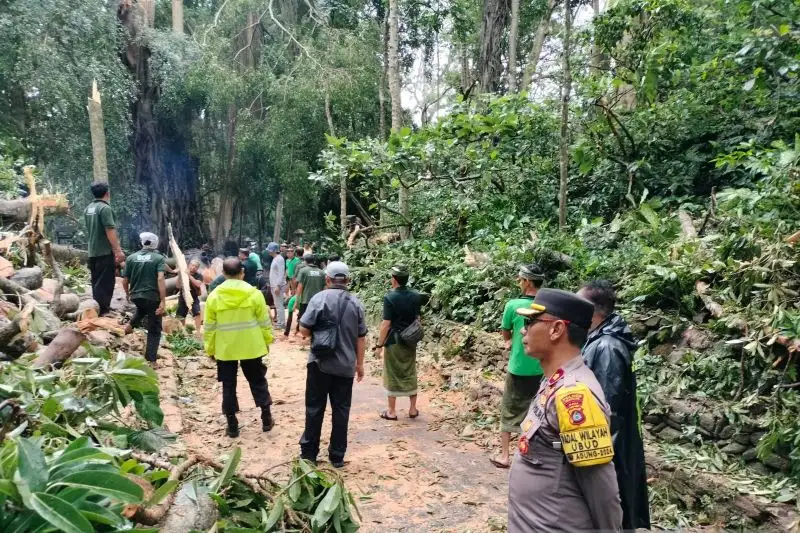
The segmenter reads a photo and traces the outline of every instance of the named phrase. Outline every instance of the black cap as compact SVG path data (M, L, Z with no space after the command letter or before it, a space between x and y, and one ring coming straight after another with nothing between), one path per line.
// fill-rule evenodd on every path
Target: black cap
M594 311L594 304L570 292L556 289L540 289L529 307L522 307L515 311L522 316L529 317L545 313L574 324L584 329L589 329Z

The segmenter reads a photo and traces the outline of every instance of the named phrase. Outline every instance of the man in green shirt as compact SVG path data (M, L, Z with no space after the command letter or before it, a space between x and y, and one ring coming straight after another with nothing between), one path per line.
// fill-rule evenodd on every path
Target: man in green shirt
M292 280L294 279L296 267L301 261L300 257L296 256L296 250L292 248L287 249L286 272L287 278L290 282L290 288L292 285Z
M145 357L151 365L155 365L162 329L162 318L165 309L166 289L164 274L166 262L164 256L158 253L158 237L152 233L147 232L140 234L142 249L130 255L125 262L123 285L127 298L136 305L136 313L127 329L128 333L140 325L146 318L147 338Z
M88 258L88 264L91 275L92 295L97 302L101 316L109 312L116 279L116 265L124 261L125 257L120 245L113 213L109 205L110 197L108 184L103 182L95 182L90 186L94 201L87 206L84 214L87 231Z
M239 251L239 258L244 269L244 281L255 287L257 283L258 264L254 260L250 258L250 250L247 248L241 248Z
M296 305L299 305L298 312L298 321L302 316L308 305L312 297L326 288L326 280L325 273L318 267L317 260L317 256L313 254L305 254L304 259L306 266L302 269L298 275L297 298Z
M510 468L509 448L511 433L518 433L520 424L524 420L531 402L538 390L543 372L539 360L526 356L521 331L524 325L524 318L516 313L516 309L529 306L544 282L544 272L538 264L521 265L518 274L518 284L522 292L522 296L511 300L506 304L503 315L501 328L506 350L510 352L501 407L501 454L490 459L491 463L498 468Z

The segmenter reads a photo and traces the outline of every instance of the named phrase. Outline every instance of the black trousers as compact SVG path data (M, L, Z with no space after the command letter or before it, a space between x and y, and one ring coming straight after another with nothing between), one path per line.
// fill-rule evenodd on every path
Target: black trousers
M157 315L156 311L161 302L145 299L134 299L132 300L136 307L136 311L131 323L132 328L140 327L143 321L146 321L145 326L148 332L147 337L145 357L150 362L156 361L157 357L157 351L160 343L162 331L162 316Z
M113 254L102 256L90 257L88 265L90 270L93 299L98 302L100 314L104 314L109 311L116 280L116 267Z
M346 452L348 427L352 396L353 378L340 377L321 372L317 364L313 362L307 365L307 376L305 398L306 407L305 428L300 441L302 458L315 461L319 452L320 435L327 402L329 397L332 411L332 428L328 452L330 461L343 461Z
M249 384L256 406L263 407L271 406L272 402L268 387L266 373L267 369L263 362L261 357L252 359L224 361L217 360L217 380L222 383L222 412L226 415L234 415L240 410L236 391L238 367L241 366L242 371Z

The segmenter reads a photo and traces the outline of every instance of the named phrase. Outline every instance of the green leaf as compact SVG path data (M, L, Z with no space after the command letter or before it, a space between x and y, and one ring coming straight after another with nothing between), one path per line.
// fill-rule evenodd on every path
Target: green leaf
M144 420L155 426L160 426L163 422L164 415L160 407L158 392L150 392L141 393L132 391L131 395L138 413Z
M162 427L158 428L152 428L148 430L138 431L133 432L128 435L128 439L130 446L146 451L157 452L176 440L177 435L168 431Z
M85 501L80 504L79 509L82 515L86 517L89 521L100 524L117 527L121 527L125 524L125 520L119 515L102 506L92 502Z
M131 480L118 474L113 474L106 472L88 470L90 471L76 472L67 476L52 486L63 486L81 488L112 499L127 503L138 503L142 501L143 495L143 488Z
M45 488L49 477L45 456L38 444L29 439L21 438L17 441L18 451L18 472L20 480L17 485L21 493L32 493L41 491Z
M168 480L156 490L154 492L150 499L147 502L147 506L152 506L157 505L162 502L165 498L175 490L179 483L177 480Z
M90 459L104 459L109 461L113 460L111 456L105 453L100 448L82 448L76 449L64 453L58 458L54 464L55 467L67 464L76 461L86 461Z
M93 533L94 529L88 520L75 507L58 497L44 493L36 493L31 496L31 507L38 515L49 523L65 533Z
M228 460L219 477L212 487L211 492L217 493L228 484L234 475L239 463L241 459L241 449L237 446L233 451L230 458Z
M264 525L264 531L270 531L276 526L283 516L284 512L284 501L282 497L280 497L274 501L274 504L270 512Z
M325 526L331 518L341 502L341 490L340 486L337 482L329 489L316 509L311 521L312 527L316 530L323 530Z

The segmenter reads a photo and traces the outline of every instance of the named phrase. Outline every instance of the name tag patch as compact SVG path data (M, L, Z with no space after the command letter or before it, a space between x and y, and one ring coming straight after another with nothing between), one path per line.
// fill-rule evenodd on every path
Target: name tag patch
M614 453L609 431L608 427L597 427L599 428L575 430L560 434L563 449L570 463L579 465L600 464L607 462L613 458Z

